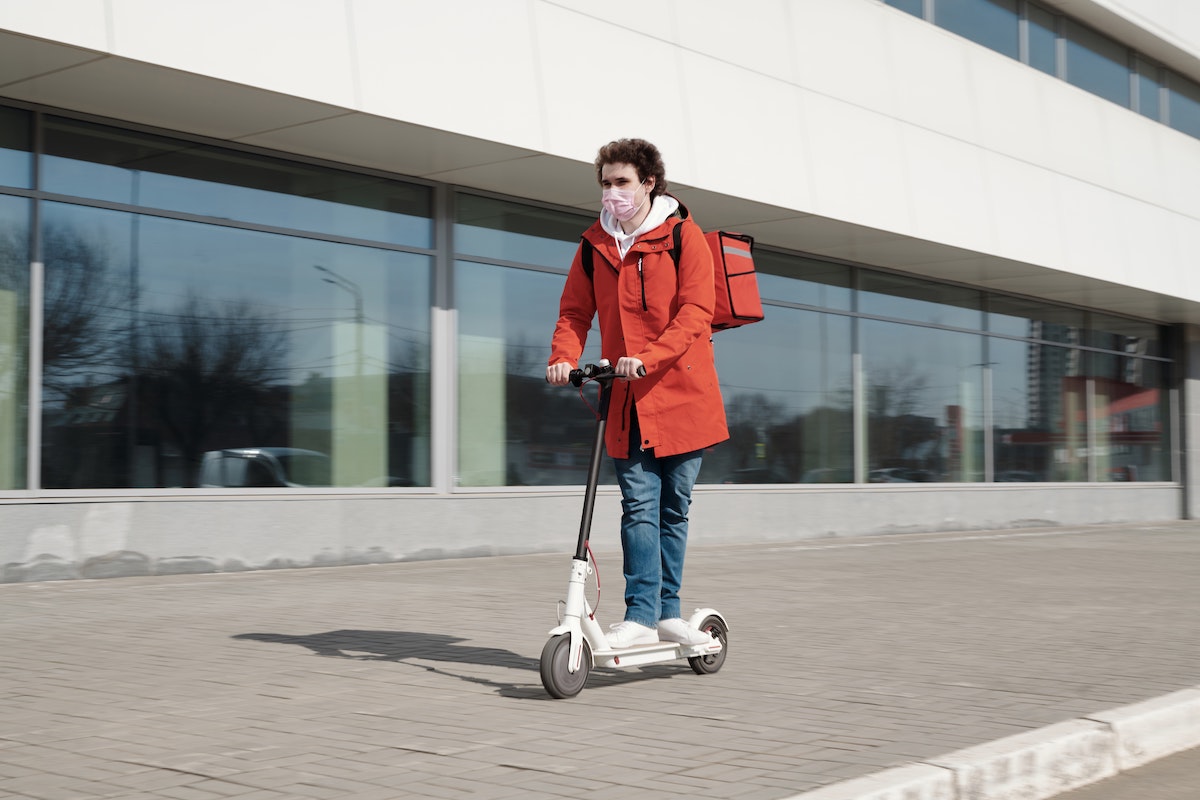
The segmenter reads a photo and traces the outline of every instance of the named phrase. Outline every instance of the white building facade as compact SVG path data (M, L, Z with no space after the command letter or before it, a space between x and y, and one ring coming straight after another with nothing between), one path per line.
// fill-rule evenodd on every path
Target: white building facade
M618 137L645 137L663 150L671 189L704 227L753 235L767 320L714 337L732 439L706 454L692 514L693 541L741 542L923 531L1180 519L1196 513L1200 293L1200 6L1181 0L764 0L746 2L274 0L158 3L147 0L0 2L0 582L340 564L572 548L593 419L587 401L541 380L563 278L600 198L592 164L598 146ZM613 547L619 508L610 472L600 494L595 539Z

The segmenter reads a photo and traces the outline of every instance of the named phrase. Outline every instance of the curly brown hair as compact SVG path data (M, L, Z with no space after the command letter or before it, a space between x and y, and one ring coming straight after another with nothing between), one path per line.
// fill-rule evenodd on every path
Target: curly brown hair
M597 181L600 182L603 166L610 164L631 164L635 169L641 182L651 177L655 177L655 183L650 196L655 197L666 192L668 186L663 159L657 147L645 140L624 138L610 142L600 148L594 163Z

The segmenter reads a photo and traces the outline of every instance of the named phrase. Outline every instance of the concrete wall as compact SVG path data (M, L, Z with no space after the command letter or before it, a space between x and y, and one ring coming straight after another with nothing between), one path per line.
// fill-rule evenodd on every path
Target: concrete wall
M455 497L357 497L225 498L225 502L178 497L142 501L126 499L0 504L5 530L0 539L0 582L11 582L377 563L399 560L539 552L573 553L579 522L582 492L517 492ZM1159 484L1015 486L839 487L816 489L698 489L694 504L690 539L696 544L742 543L902 533L1154 521L1180 518L1181 489ZM610 488L599 493L592 545L597 549L618 549L619 499Z

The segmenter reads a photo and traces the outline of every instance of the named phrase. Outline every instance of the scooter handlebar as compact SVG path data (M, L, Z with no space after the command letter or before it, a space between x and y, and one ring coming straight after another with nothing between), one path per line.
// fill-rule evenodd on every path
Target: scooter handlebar
M619 377L615 372L614 368L606 359L599 364L586 364L583 368L571 370L569 380L573 386L580 387L585 380L613 380ZM638 377L643 377L647 374L644 366L639 366L637 371Z

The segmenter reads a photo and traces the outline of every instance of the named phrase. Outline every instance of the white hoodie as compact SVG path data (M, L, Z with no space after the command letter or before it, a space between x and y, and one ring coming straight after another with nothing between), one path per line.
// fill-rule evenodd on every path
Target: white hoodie
M654 198L650 211L644 221L636 230L629 234L625 234L621 227L621 223L605 209L600 212L600 222L604 230L613 236L621 259L623 260L630 247L635 243L640 235L660 225L679 208L679 203L675 198L663 194Z

